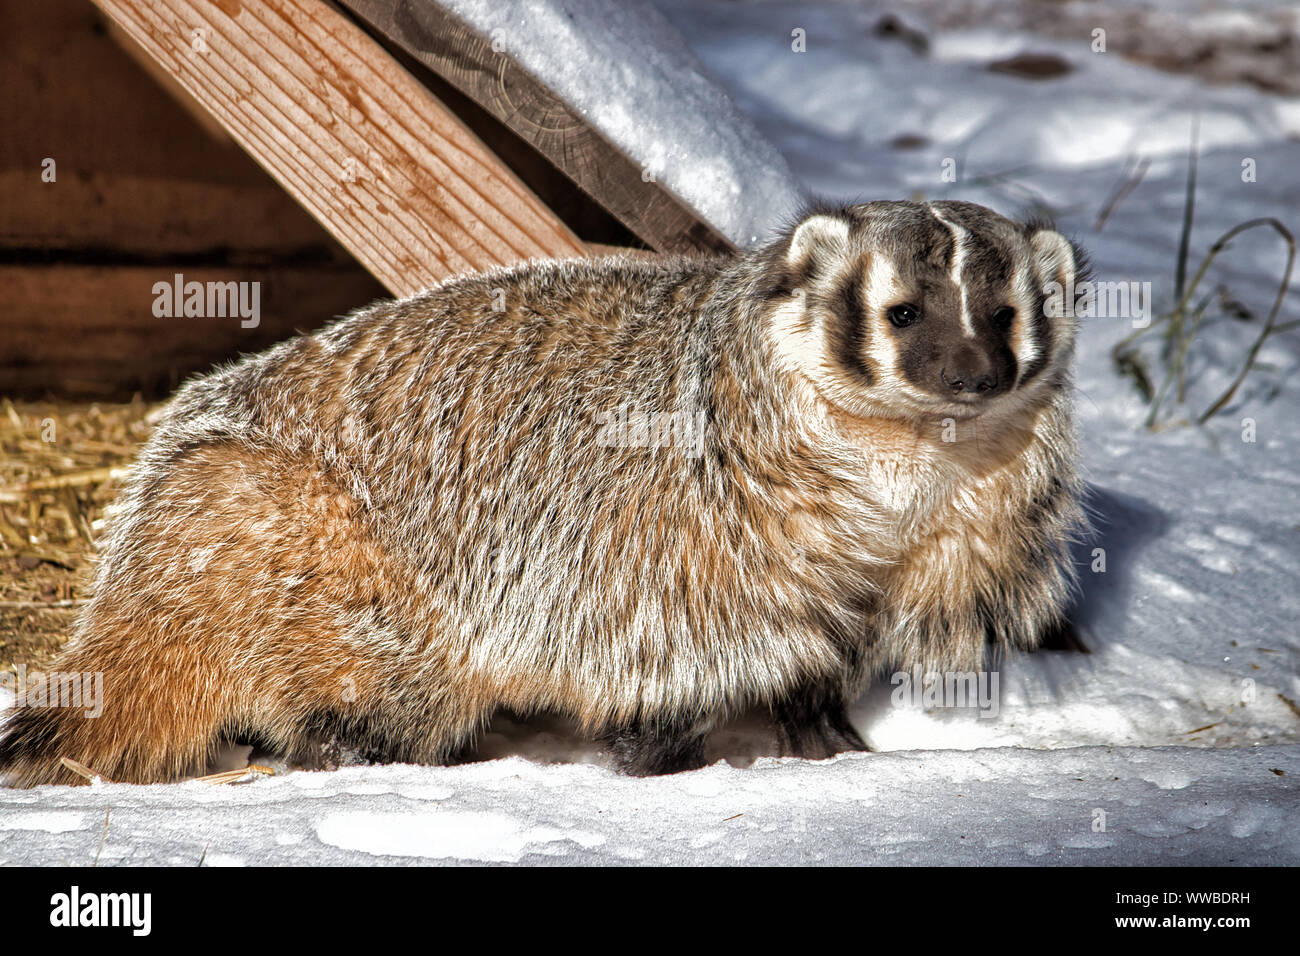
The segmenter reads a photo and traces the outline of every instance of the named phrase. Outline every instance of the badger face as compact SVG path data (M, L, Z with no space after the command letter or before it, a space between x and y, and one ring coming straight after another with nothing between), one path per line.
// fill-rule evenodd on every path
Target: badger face
M805 217L779 249L773 327L778 352L796 366L830 401L858 414L971 418L1061 386L1074 337L1073 316L1052 314L1049 282L1072 288L1077 259L1068 241L1047 227L1014 223L981 206L960 202L877 202Z

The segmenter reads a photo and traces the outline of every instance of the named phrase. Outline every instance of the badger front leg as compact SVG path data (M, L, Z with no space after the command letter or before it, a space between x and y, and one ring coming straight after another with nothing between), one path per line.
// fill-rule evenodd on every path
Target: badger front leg
M651 720L636 723L609 733L605 738L616 767L620 772L634 776L650 776L668 774L700 768L706 765L704 746L707 729L696 725L668 721Z
M838 688L826 685L810 684L798 688L773 704L772 711L776 722L782 754L810 759L824 759L843 752L870 750L849 721L843 692Z

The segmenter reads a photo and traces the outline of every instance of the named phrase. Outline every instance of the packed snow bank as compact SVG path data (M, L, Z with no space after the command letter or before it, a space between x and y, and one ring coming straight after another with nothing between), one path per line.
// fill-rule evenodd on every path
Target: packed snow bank
M401 864L1002 864L1300 864L1294 810L1300 785L1300 746L1240 750L1148 749L998 750L851 755L824 762L764 759L744 771L724 764L666 778L633 779L591 765L545 766L518 757L448 768L383 767L293 774L237 786L107 786L0 792L0 864L138 865Z
M773 223L798 211L804 199L786 163L709 76L674 27L651 4L638 0L440 0L441 4L508 51L525 69L544 79L552 90L668 189L743 248L765 239Z

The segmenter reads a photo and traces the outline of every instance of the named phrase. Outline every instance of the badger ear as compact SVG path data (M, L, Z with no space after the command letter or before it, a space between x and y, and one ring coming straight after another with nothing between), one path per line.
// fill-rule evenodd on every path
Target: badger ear
M1059 233L1049 228L1039 228L1031 232L1029 239L1032 253L1033 269L1040 288L1052 282L1059 283L1063 289L1072 288L1077 281L1078 265L1075 249L1067 239Z
M820 271L819 267L830 260L843 255L848 249L850 229L848 221L841 217L823 213L816 213L802 220L792 232L785 255L786 264L804 274L811 274Z

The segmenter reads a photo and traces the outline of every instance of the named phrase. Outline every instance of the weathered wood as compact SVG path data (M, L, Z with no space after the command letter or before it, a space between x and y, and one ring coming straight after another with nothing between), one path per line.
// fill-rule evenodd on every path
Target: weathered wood
M355 262L280 186L221 130L217 140L195 118L206 113L184 89L175 100L125 51L139 46L127 36L119 47L106 19L89 0L43 0L27 5L0 4L0 35L22 39L7 44L0 62L3 125L0 140L0 261L77 261L83 264L197 259L318 261ZM162 71L142 50L138 57Z
M25 261L136 264L155 261L193 262L199 259L266 262L285 259L288 263L353 261L326 232L258 168L265 185L187 180L180 175L137 175L118 170L74 171L69 164L59 166L60 181L43 185L35 168L0 171L0 261ZM248 161L237 148L235 159Z
M384 290L367 272L357 269L276 266L259 268L226 268L147 266L0 266L0 288L5 290L5 306L0 312L0 382L8 395L128 399L136 390L148 395L164 395L188 376L242 353L257 352L299 331L310 330L384 295ZM153 312L155 283L172 281L177 271L189 282L258 282L259 322L256 328L243 328L239 317L156 317Z
M394 294L408 296L452 274L538 257L582 255L581 243L466 127L359 28L319 0L93 0L213 115L233 138Z
M494 49L491 39L469 26L436 2L412 2L408 0L339 0L366 23L466 95L548 159L649 246L662 252L733 251L732 243L656 181L643 179L641 167L513 58L507 50Z

